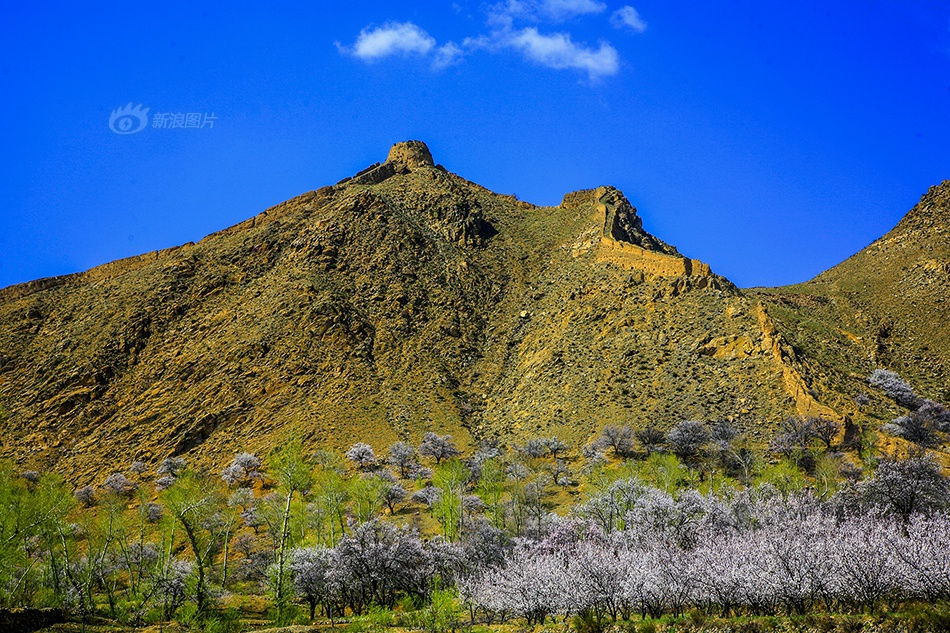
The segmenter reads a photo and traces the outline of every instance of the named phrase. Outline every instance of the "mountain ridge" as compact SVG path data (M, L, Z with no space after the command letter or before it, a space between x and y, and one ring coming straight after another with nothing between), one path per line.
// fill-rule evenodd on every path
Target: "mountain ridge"
M24 465L61 470L80 481L94 480L102 463L154 462L181 453L213 466L237 450L265 450L294 434L313 446L340 448L368 437L378 450L396 439L415 441L427 429L452 434L465 446L490 435L514 442L535 434L556 434L580 445L607 423L668 426L682 419L729 419L762 443L777 420L790 415L823 415L843 421L888 417L890 405L879 398L865 411L852 401L878 358L866 351L875 324L847 313L859 299L866 314L893 310L878 296L851 297L825 276L791 288L743 290L644 230L636 208L613 186L567 193L559 206L541 208L471 183L436 164L424 143L413 141L394 145L386 159L338 183L302 194L195 243L111 262L80 273L0 289L0 453ZM926 378L911 362L936 328L911 318L889 343L889 358L925 391L940 397L950 363L950 343L937 333L936 374ZM946 204L940 190L926 204ZM844 267L841 279L857 278Z

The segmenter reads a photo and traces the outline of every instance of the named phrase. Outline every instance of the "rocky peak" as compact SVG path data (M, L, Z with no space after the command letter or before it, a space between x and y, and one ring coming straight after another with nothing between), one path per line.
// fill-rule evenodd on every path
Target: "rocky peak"
M644 237L648 235L643 231L642 220L638 215L636 209L628 200L621 191L613 187L600 187L597 191L599 193L598 202L605 207L606 211L604 230L604 237L611 237L616 240L640 245L646 248L652 248L652 244L644 244Z
M400 171L399 167L404 167L410 170L420 167L431 167L435 165L431 154L428 148L424 142L415 140L406 141L394 144L390 150L386 162L392 164L396 167L396 171Z
M620 190L612 186L602 186L597 188L572 192L565 195L561 204L562 208L572 209L586 205L593 205L599 214L603 214L603 237L624 243L635 245L647 250L652 250L670 254L677 254L676 249L643 230L642 220L634 207Z
M431 153L423 141L411 140L394 144L390 150L386 161L382 163L375 163L369 167L359 172L353 177L344 179L336 184L341 185L345 183L363 185L370 185L380 183L399 173L407 173L422 167L433 167L434 163Z

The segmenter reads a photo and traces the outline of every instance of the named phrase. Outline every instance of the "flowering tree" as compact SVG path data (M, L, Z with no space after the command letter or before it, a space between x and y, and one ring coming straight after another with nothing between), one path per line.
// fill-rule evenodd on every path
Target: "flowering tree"
M555 554L537 554L523 549L511 557L506 565L488 571L467 586L466 597L479 607L503 617L509 614L525 618L529 624L541 624L552 613L570 613L573 588L567 573L567 561Z
M230 486L238 485L244 487L248 487L252 485L254 479L263 479L262 471L262 461L255 455L248 452L240 452L234 458L228 466L224 469L221 474L222 479Z
M400 477L404 479L408 477L410 472L418 465L416 449L408 443L399 441L391 445L388 450L387 463L398 471Z
M358 442L350 447L345 454L347 460L354 463L359 469L364 470L374 467L377 463L377 458L371 446L362 442Z
M418 454L434 458L437 465L446 460L459 456L461 453L452 441L451 435L440 436L433 432L426 432L423 436L423 440L418 449Z
M896 372L883 369L875 369L869 378L869 384L882 390L890 398L902 406L911 409L916 409L918 405L918 398L911 386Z
M102 488L108 492L121 496L129 495L137 486L122 473L117 472L109 475L102 483Z
M331 571L334 567L335 559L333 550L321 547L296 548L290 552L290 572L294 589L297 594L305 599L309 606L311 623L314 619L317 606L323 605L325 613L329 618L333 616L332 606L338 594L333 583Z
M914 457L906 460L888 460L881 462L871 478L862 482L858 489L867 501L895 514L906 522L911 515L920 512L927 513L946 507L950 501L950 490L947 479L942 475L940 467L931 457Z
M392 526L374 519L357 527L351 535L344 537L335 548L336 561L332 573L332 579L340 585L342 596L354 613L359 613L370 603L392 608L400 591L412 596L424 597L428 590L427 571L429 560L425 547L414 530Z

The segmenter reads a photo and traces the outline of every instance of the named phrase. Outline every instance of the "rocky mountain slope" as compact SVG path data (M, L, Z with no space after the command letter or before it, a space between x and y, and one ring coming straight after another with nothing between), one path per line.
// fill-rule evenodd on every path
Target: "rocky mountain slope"
M847 260L805 283L794 286L748 293L770 303L770 309L789 339L810 362L809 382L831 406L844 407L841 396L858 390L871 368L882 367L898 371L922 393L943 402L950 402L950 180L932 187L890 232Z
M107 463L121 467L138 458L152 464L170 455L186 454L213 467L240 450L262 451L292 435L310 444L340 448L362 439L381 449L398 438L416 441L426 429L454 435L463 445L495 434L509 440L551 433L579 444L608 423L669 425L682 419L730 419L763 442L774 422L790 415L886 416L888 404L879 399L863 414L852 402L873 366L884 365L903 371L927 396L949 398L950 333L944 313L950 272L946 242L949 184L934 189L887 237L811 282L797 287L744 291L645 231L636 211L618 189L605 187L569 193L558 207L540 207L489 191L436 165L424 144L414 141L394 145L387 160L333 186L311 191L193 244L106 264L83 273L0 289L0 454L31 468L56 468L79 482L92 481Z

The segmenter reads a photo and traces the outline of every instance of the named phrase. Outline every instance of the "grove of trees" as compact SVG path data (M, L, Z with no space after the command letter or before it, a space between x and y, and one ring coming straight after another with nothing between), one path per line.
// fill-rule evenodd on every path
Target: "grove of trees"
M420 626L466 616L469 621L543 623L553 617L617 621L696 611L717 616L799 614L816 611L858 613L898 605L950 601L950 488L934 452L948 431L946 408L919 397L896 374L875 372L870 381L930 431L920 436L895 420L880 429L903 439L908 449L901 458L876 455L867 441L849 447L847 430L827 418L791 419L780 423L768 447L755 447L728 421L685 421L670 428L609 426L585 446L573 447L558 437L538 437L507 447L491 439L464 453L450 437L427 431L417 446L403 440L384 448L357 441L343 453L309 451L298 441L287 441L264 457L242 450L218 473L197 472L180 455L103 474L99 482L73 489L57 474L20 471L0 462L0 607L59 606L80 620L97 615L135 626L176 620L187 625L219 617L233 594L266 595L271 619L281 624L327 617L330 621L373 613L412 613Z

